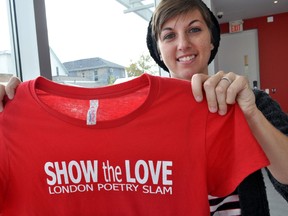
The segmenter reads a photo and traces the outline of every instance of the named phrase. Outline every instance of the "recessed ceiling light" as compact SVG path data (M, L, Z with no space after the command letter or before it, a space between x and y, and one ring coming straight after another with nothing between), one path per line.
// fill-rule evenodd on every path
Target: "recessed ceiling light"
M275 4L279 2L276 0L274 2Z

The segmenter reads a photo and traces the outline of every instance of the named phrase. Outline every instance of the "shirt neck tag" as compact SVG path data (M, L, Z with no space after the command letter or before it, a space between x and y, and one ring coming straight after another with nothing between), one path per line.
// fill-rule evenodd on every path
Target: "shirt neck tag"
M87 125L96 125L97 116L98 104L99 106L98 100L90 100L90 106L87 112L87 122L86 120Z

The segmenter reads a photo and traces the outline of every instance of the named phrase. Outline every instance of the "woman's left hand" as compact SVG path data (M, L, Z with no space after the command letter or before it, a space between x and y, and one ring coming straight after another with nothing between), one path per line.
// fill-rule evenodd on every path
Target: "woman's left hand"
M203 74L197 74L193 75L192 80L192 91L195 98L198 102L203 101L203 94L205 94L210 112L217 112L221 115L225 115L227 111L227 104L233 104L237 101L239 105L246 117L254 114L252 113L257 110L255 102L255 97L253 92L249 85L249 81L246 77L238 75L232 72L226 73L221 71L211 76Z
M212 76L210 76L203 74L195 74L192 78L192 91L196 101L201 102L205 94L208 104L209 110L212 112L217 112L221 115L225 115L227 111L227 104L234 104L236 100L243 112L253 134L266 154L271 164L267 167L277 181L283 184L288 184L288 166L287 162L288 150L288 137L282 133L269 122L257 107L255 101L255 96L249 84L248 80L244 77L231 72L226 74L222 71Z

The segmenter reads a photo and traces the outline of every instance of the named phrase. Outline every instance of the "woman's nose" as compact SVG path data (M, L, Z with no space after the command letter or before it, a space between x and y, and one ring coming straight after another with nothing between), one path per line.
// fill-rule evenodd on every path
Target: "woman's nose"
M178 39L178 49L181 50L185 50L191 46L191 44L189 38L185 33L184 35L180 35Z

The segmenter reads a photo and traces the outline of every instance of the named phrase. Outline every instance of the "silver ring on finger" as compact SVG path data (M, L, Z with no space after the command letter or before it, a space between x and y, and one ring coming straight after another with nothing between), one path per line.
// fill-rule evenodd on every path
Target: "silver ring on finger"
M220 81L224 80L228 82L230 84L233 82L227 77L222 77Z

